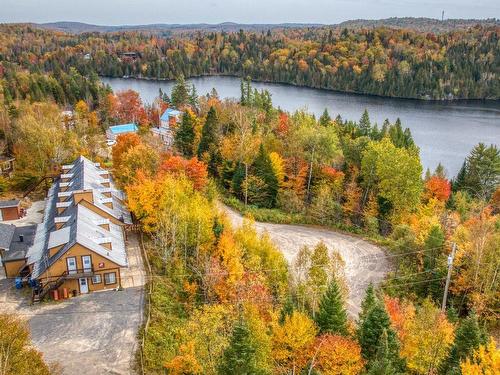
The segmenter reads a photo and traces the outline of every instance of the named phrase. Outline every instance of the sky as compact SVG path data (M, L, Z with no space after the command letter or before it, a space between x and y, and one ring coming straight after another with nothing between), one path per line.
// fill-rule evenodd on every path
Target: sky
M74 21L103 25L146 24L157 23L215 23L226 22L249 23L280 23L287 22L332 24L359 18L372 19L406 16L440 18L442 9L445 11L445 18L500 18L500 0L494 0L174 0L0 0L0 23Z

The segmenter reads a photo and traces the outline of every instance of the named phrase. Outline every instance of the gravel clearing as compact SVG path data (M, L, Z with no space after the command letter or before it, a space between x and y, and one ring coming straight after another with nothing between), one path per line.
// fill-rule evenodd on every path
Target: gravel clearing
M313 247L322 240L330 251L336 249L345 261L345 273L349 289L348 305L347 309L351 317L356 317L360 310L360 306L366 289L370 282L376 285L382 281L390 268L384 249L357 237L318 227L302 225L274 224L269 223L255 222L255 227L259 233L267 232L270 237L281 250L288 262L292 264L299 249L305 245ZM226 206L221 206L228 216L235 227L241 226L244 219L239 213Z

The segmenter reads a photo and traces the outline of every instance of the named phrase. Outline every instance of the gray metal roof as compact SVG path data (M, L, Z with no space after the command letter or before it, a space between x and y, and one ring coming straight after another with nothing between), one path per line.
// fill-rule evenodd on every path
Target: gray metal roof
M0 208L5 208L16 207L19 205L20 201L18 200L3 200L5 201L0 201Z
M26 254L29 247L33 245L33 243L37 225L28 225L26 226L16 227L8 251L5 251L2 260L5 261L21 260L26 258ZM20 240L22 235L22 241Z
M37 278L75 244L77 243L113 262L124 267L128 265L123 232L121 225L117 225L82 205L75 205L73 199L69 197L69 204L62 213L58 214L57 205L61 181L59 180L54 183L48 193L44 221L38 225L34 241L27 254L27 264L33 264L32 278ZM81 155L64 173L70 176L66 192L72 192L90 189L93 193L94 205L125 223L131 222L130 214L122 201L123 193L115 188L110 180L110 188L103 188L101 175L108 173ZM102 194L108 190L112 195L113 209L107 207L102 201L109 198ZM58 246L62 246L53 256L49 258L49 249ZM55 224L55 218L60 218L62 227L57 230ZM100 226L104 220L109 226L109 231ZM111 242L111 250L101 244Z
M13 225L0 223L0 249L4 249L6 250L10 248L11 243L16 227Z

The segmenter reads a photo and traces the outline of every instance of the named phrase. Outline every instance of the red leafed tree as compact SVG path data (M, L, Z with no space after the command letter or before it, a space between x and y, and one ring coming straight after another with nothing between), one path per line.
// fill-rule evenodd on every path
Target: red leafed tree
M172 174L185 174L193 183L194 188L198 190L202 189L206 186L207 182L208 173L206 164L200 161L195 157L191 159L185 159L179 156L171 156L164 160L160 167L160 172Z
M344 177L344 173L332 167L328 166L323 166L321 170L323 176L331 182L334 182L338 180L342 180Z
M448 180L438 176L433 176L425 183L426 195L427 199L435 198L441 201L447 201L451 193L451 185Z
M142 124L147 122L147 115L145 110L142 104L142 102L138 93L132 90L128 90L126 91L118 92L116 95L117 102L116 105L116 117L119 121L124 122L132 122Z
M287 133L289 129L289 119L287 114L283 112L279 114L279 121L277 129L278 134L283 135Z

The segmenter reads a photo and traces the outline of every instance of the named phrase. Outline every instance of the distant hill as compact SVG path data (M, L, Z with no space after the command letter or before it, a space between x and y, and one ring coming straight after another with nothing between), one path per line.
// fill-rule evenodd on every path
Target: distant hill
M377 20L366 20L362 19L346 21L339 24L336 26L343 28L355 29L360 28L372 28L384 26L394 28L401 28L410 29L422 32L435 32L433 33L445 32L458 29L463 29L476 26L476 25L487 26L500 26L500 20L494 18L488 19L446 19L443 21L437 19L427 18L421 18L406 17L402 18L392 18Z
M339 24L331 25L300 23L262 24L241 24L230 22L215 24L208 24L204 23L196 24L158 24L136 25L124 25L116 26L96 25L77 22L58 22L38 24L33 24L33 26L54 30L77 34L87 32L108 32L131 31L142 31L164 33L198 31L220 31L233 32L241 29L245 31L262 31L285 28L323 27L328 26L336 28L348 28L352 29L363 28L372 28L384 26L394 28L404 28L411 29L423 32L432 32L436 33L472 27L476 25L489 26L500 26L500 20L494 19L448 19L441 21L437 19L404 17L406 18L392 18L377 20L366 20L362 19L346 21Z
M292 23L272 24L241 24L229 22L214 24L208 24L204 23L196 24L158 24L136 25L107 26L95 25L77 22L52 22L54 23L33 24L34 26L47 29L63 31L70 33L99 32L141 31L156 32L171 32L194 31L221 31L232 32L241 30L248 31L260 31L281 28L292 28L315 27L319 27L324 25L318 24Z

